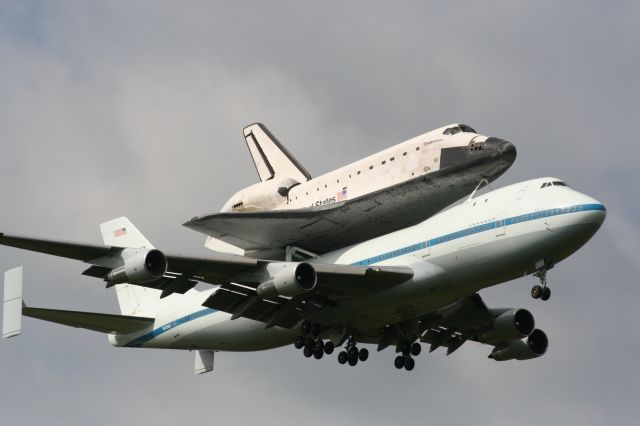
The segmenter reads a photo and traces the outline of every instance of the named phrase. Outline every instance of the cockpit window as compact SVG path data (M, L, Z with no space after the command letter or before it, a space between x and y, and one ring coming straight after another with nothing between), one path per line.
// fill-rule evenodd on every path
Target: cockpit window
M451 128L451 132L452 134L456 134L460 132L461 132L461 131L460 127L456 127L458 126Z
M555 186L567 186L564 182L560 181L555 181L551 183Z
M443 134L446 135L450 135L451 133L452 128L448 128L444 130Z
M477 133L474 129L469 126L464 124L460 124L460 126L459 126L463 133L464 132L473 133Z

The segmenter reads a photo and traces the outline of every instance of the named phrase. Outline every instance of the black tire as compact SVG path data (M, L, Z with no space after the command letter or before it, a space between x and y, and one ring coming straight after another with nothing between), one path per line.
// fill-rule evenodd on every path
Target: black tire
M325 352L321 349L319 350L315 350L313 351L313 355L315 359L321 359L323 357L324 353Z
M366 361L368 359L369 355L369 353L367 349L365 348L361 348L358 352L358 359L362 362Z
M303 350L303 355L308 358L312 356L313 354L313 350L310 348L305 346Z
M322 326L320 324L316 323L312 324L310 329L311 333L314 336L319 336L322 330Z
M314 343L313 348L314 351L318 351L323 352L324 350L324 343L321 339L317 339Z
M296 349L300 349L304 347L305 343L305 338L302 336L297 336L294 342L294 345Z
M325 354L329 355L332 354L335 348L335 346L333 342L331 341L327 341L324 345L324 350Z
M411 345L411 355L416 356L418 356L421 352L421 345L418 343L416 342Z
M354 366L357 365L358 361L358 357L353 357L349 356L348 359L348 363L350 366Z
M542 291L541 300L545 301L549 300L549 299L551 295L551 291L549 287L545 287Z
M306 320L302 322L300 326L301 333L306 336L311 330L311 323L307 320Z
M357 358L358 356L358 349L356 346L352 346L347 349L347 352L350 358Z
M406 357L404 360L404 366L405 370L410 371L415 367L415 361L410 357Z
M394 366L398 369L402 369L404 366L404 357L400 356L397 356L394 361Z
M542 295L543 290L541 286L537 285L536 285L532 287L531 292L531 296L535 299L539 299Z
M338 355L338 361L340 364L344 364L346 363L348 359L348 355L346 351L341 351Z
M315 343L314 339L308 336L306 337L305 338L304 348L310 348L308 349L313 350L314 344Z

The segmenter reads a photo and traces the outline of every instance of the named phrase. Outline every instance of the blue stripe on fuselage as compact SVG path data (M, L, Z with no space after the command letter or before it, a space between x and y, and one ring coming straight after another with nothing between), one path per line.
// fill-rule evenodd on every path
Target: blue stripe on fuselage
M216 310L210 308L206 308L182 317L181 317L151 331L122 346L131 347L140 347L145 343L158 336L178 326L210 314L217 312Z
M391 251L365 259L352 263L351 266L366 266L424 249L472 235L496 229L498 227L509 226L533 220L554 216L578 212L599 210L606 211L604 205L600 204L584 204L561 208L549 209L498 220L475 226L434 238L430 240L414 244Z

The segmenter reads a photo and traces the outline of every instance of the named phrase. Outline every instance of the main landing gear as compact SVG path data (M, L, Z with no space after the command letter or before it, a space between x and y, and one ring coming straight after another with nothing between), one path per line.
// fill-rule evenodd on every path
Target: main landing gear
M369 355L367 348L360 348L359 350L355 341L351 335L347 341L345 349L338 354L338 361L341 365L347 363L351 366L355 366L359 361L363 362L367 360Z
M328 355L334 352L335 346L331 340L324 341L318 337L322 330L321 324L313 324L308 321L303 321L300 328L302 335L297 336L294 342L294 346L298 349L303 349L304 356L308 358L312 356L316 359L321 359L326 354Z
M294 346L298 349L302 349L305 357L313 357L320 360L325 354L329 355L333 353L335 349L335 343L331 340L324 340L319 337L322 331L322 326L319 324L304 320L300 326L301 335L297 336L294 342ZM369 353L366 348L358 348L355 340L352 335L347 338L342 338L347 340L344 350L340 351L338 355L338 362L341 364L348 364L353 367L359 362L363 362L368 359Z
M418 356L421 352L421 345L416 342L410 345L408 343L401 348L402 355L397 356L394 360L394 366L398 369L404 368L405 370L410 371L415 367L415 362L412 356Z
M548 300L550 298L551 292L550 288L547 285L546 275L547 271L553 267L553 263L543 263L533 275L538 278L540 282L540 284L533 286L531 290L531 296L535 299L540 299L544 301Z

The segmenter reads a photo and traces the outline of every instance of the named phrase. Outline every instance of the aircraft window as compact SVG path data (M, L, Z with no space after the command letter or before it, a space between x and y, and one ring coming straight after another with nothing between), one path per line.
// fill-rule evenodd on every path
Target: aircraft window
M384 162L383 160L381 164L383 165L386 164L386 159Z
M464 132L473 133L477 133L474 129L469 126L463 124L459 124L461 125L459 126L463 133Z
M453 129L452 127L451 133L452 135L461 132L461 131L460 127L454 127Z
M421 147L416 147L416 151L418 151L420 148Z
M394 161L395 157L391 157L390 160L390 161Z
M554 181L552 184L556 186L567 186L564 182L558 181Z
M445 135L449 135L451 134L451 130L453 129L450 128L448 128L444 130L443 134Z
M370 170L373 169L373 165L369 167Z
M362 171L357 171L358 176L361 172Z
M540 188L544 188L548 185L547 184L546 182L542 184Z
M404 151L403 156L406 156L407 154L407 152L405 152Z

